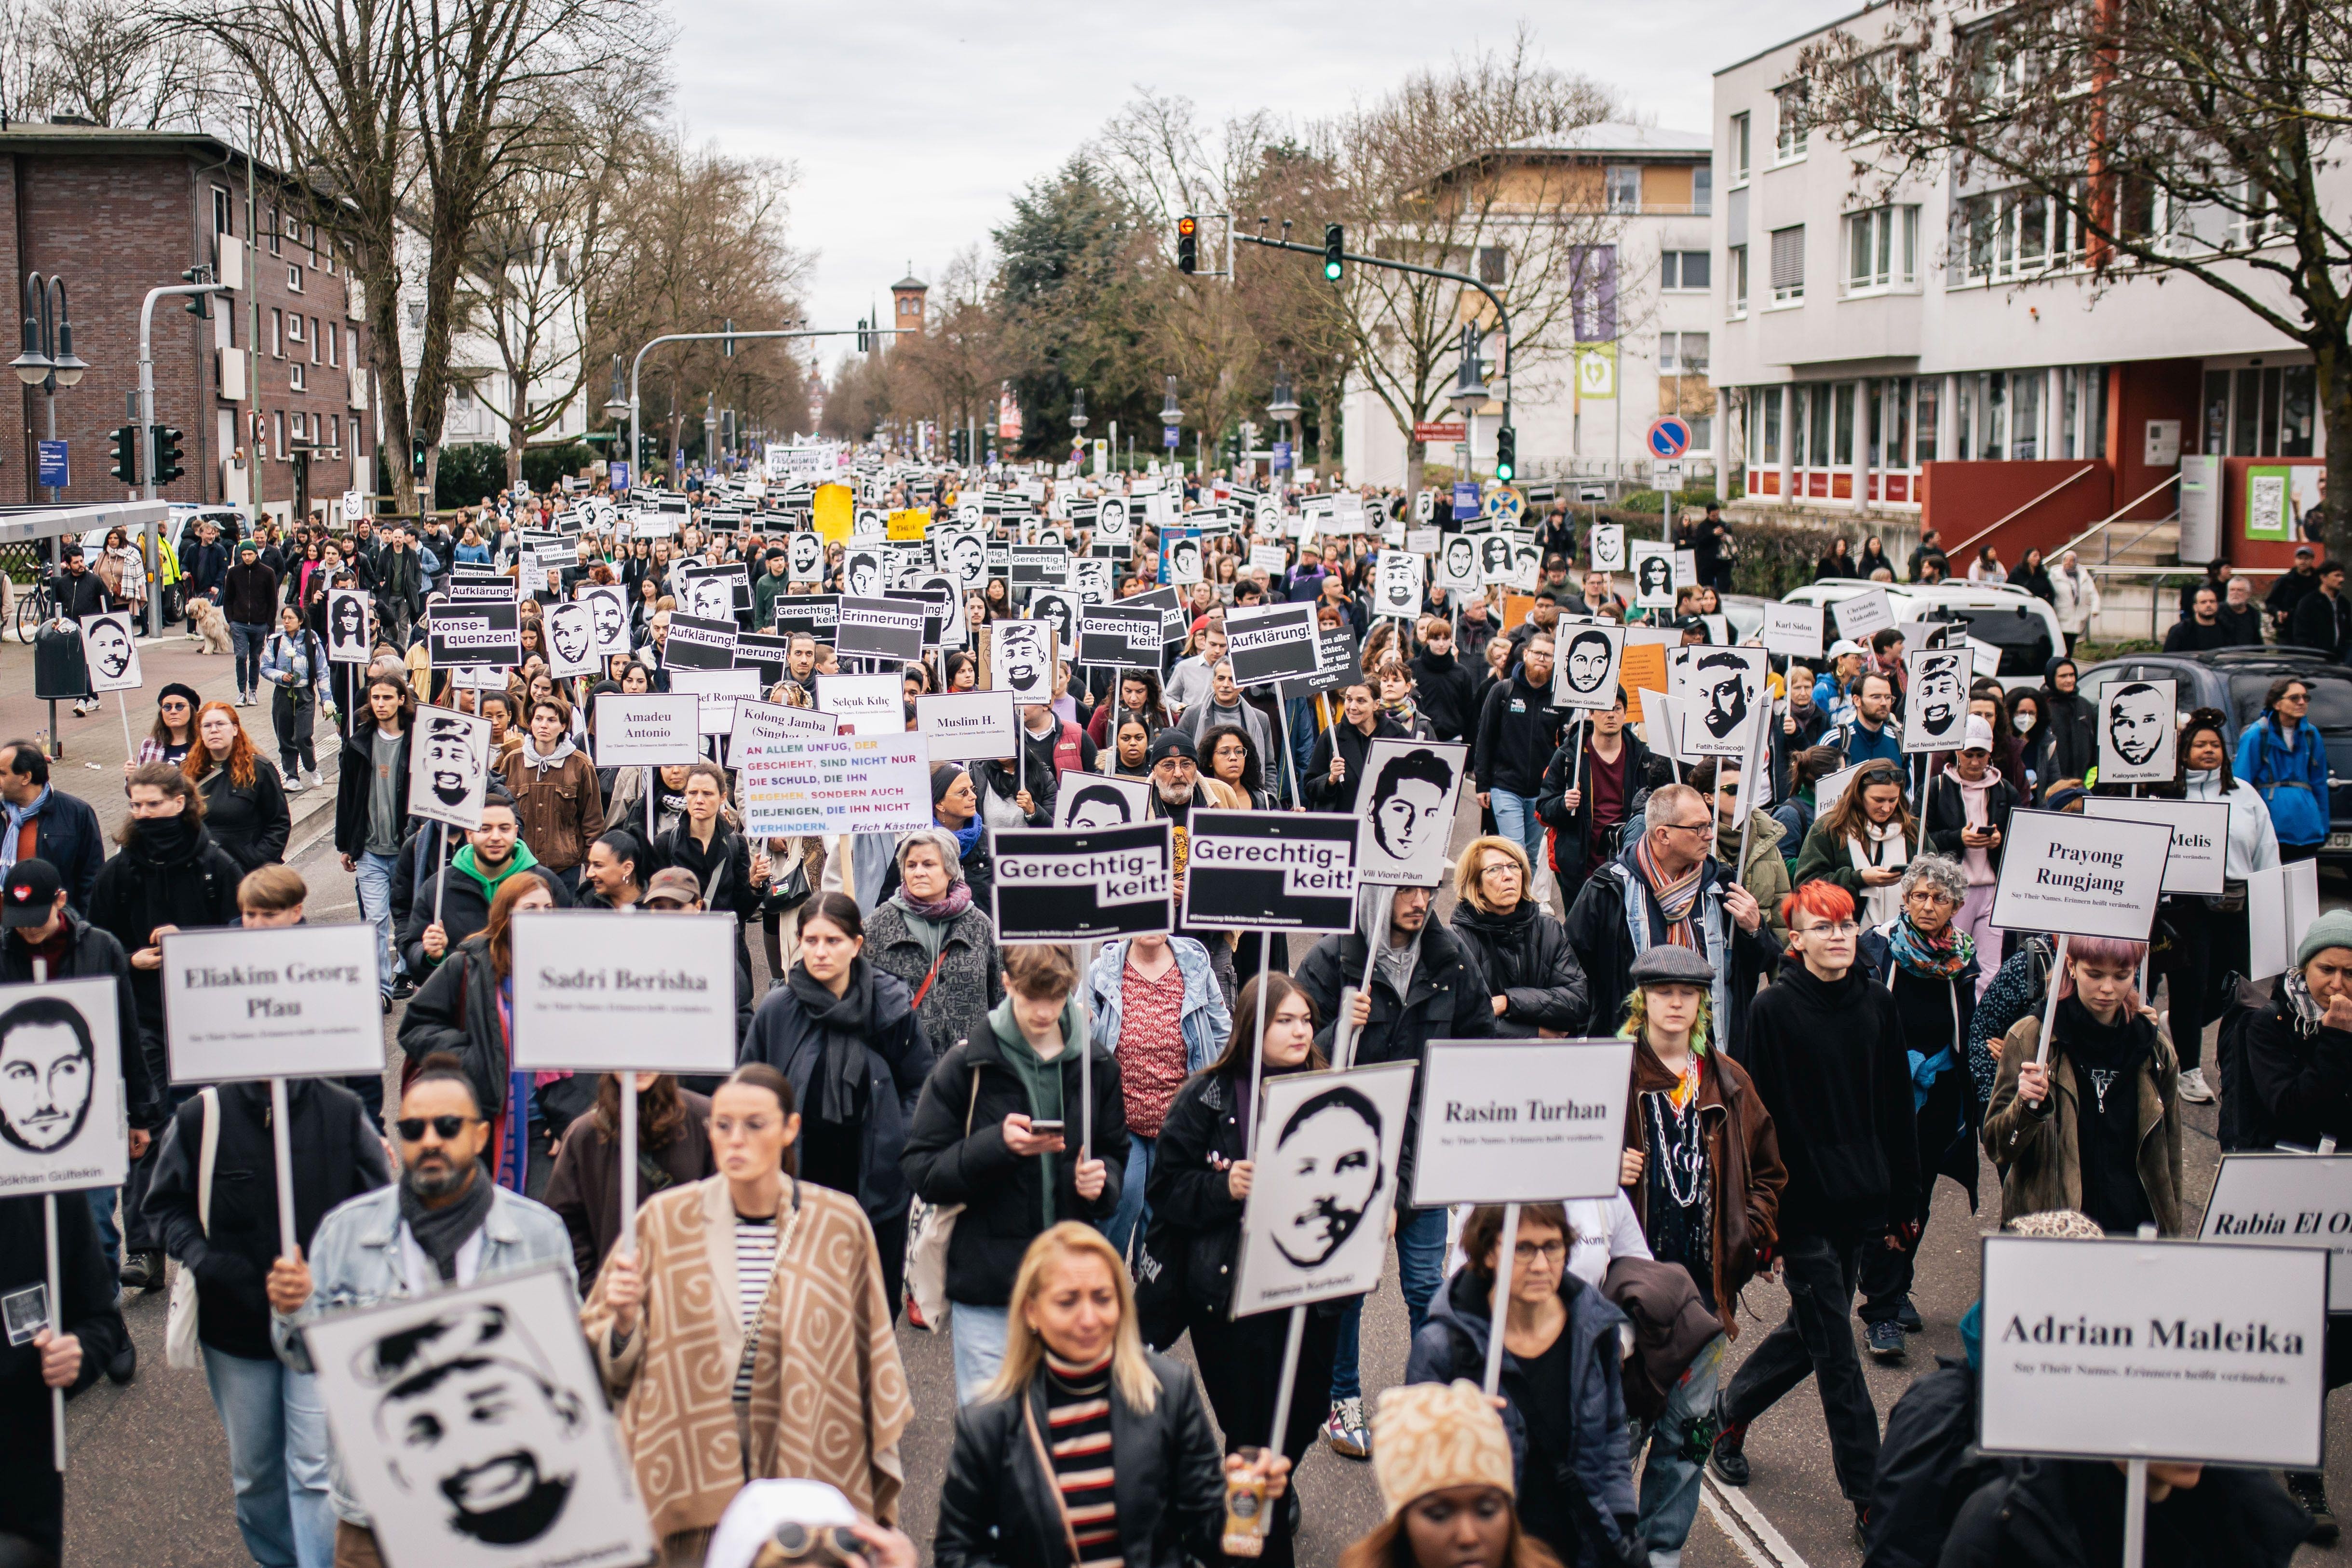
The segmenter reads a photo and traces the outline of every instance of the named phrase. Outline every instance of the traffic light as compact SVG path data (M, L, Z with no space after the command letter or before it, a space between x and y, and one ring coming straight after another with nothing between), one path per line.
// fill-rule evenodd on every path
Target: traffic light
M170 485L183 475L182 458L183 432L177 428L157 426L152 428L152 484L158 488Z
M1191 214L1180 217L1177 226L1177 264L1181 272L1192 275L1197 270L1197 237L1198 219Z
M1513 427L1506 425L1499 427L1496 434L1496 477L1498 481L1507 484L1514 480L1516 467L1516 433Z
M197 294L188 297L184 306L184 311L201 320L208 319L208 295ZM198 283L210 281L208 267L200 266L183 270L181 276L184 283Z
M113 455L112 476L126 485L137 485L137 457L138 426L127 425L112 430Z
M1324 245L1324 274L1328 280L1338 281L1341 279L1343 269L1343 233L1341 225L1334 223L1327 225Z
M732 318L725 320L724 329L728 335L723 340L723 357L732 359L735 350L735 340L732 334Z
M425 479L427 470L427 443L421 437L412 437L412 478L419 482Z
M857 324L856 344L857 352L862 353L870 352L871 340L868 318L860 318Z

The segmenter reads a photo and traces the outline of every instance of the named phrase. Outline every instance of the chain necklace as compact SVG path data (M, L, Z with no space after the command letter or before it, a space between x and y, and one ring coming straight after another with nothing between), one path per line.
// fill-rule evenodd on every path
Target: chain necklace
M1698 1203L1704 1180L1704 1155L1699 1152L1696 1128L1697 1103L1695 1093L1685 1108L1671 1111L1667 1091L1652 1091L1644 1095L1652 1121L1653 1142L1670 1197L1678 1207L1688 1209ZM1670 1139L1667 1116L1673 1116L1673 1134Z

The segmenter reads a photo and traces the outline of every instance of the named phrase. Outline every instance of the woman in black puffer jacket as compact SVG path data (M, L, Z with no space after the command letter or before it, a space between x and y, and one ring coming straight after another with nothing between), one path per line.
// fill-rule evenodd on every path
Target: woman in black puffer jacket
M1524 849L1506 838L1489 836L1475 839L1459 857L1455 872L1457 902L1450 922L1457 937L1475 954L1493 1000L1497 1035L1517 1037L1576 1036L1585 1026L1591 1009L1587 981L1560 921L1527 893L1531 869Z

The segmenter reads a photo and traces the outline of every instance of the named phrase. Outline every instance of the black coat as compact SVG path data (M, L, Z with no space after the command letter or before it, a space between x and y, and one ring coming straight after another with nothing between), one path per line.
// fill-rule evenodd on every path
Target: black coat
M461 940L423 981L403 1014L397 1037L405 1058L417 1062L436 1050L456 1055L471 1084L483 1116L497 1116L506 1106L511 1056L499 1010L499 978L488 952L486 933L478 931Z
M97 877L107 857L105 837L95 811L86 801L67 793L54 784L30 820L36 832L32 856L45 860L57 869L73 910L88 912Z
M80 1365L68 1396L88 1387L131 1342L117 1303L121 1289L104 1254L89 1204L67 1193L56 1202L60 1282L59 1321L63 1331L79 1340ZM51 1399L40 1373L40 1352L30 1341L12 1346L0 1335L0 1461L19 1477L53 1471ZM0 1298L47 1281L44 1197L28 1194L0 1198ZM63 1556L59 1539L40 1541L52 1562ZM7 1528L23 1531L29 1521L12 1518ZM17 1497L32 1490L35 1484L19 1479Z
M2040 691L2046 739L2040 744L2043 765L2038 770L2042 794L2057 779L2084 779L2095 765L2098 757L2095 707L2078 692L2065 697L2046 687Z
M204 1107L200 1096L180 1105L163 1135L144 1209L163 1237L164 1249L194 1273L198 1293L200 1342L231 1355L257 1361L271 1360L270 1313L263 1285L280 1247L277 1173L266 1082L222 1084L208 1233L199 1222L198 1190ZM297 1244L307 1251L323 1215L348 1199L387 1184L394 1178L382 1142L355 1094L327 1079L295 1078L288 1081L288 1111Z
M1801 964L1790 963L1750 1005L1744 1056L1739 1057L1772 1121L1788 1178L1780 1212L1780 1236L1818 1235L1853 1238L1883 1236L1890 1226L1909 1217L1917 1189L1919 1163L1908 1062L1895 1005L1890 993L1856 966L1836 982L1822 982Z
M1022 1398L974 1402L956 1412L953 1446L940 1498L932 1559L937 1568L1068 1568L1071 1559L1056 1482L1029 1435L1031 1428L1048 1442L1043 1368ZM1111 1456L1119 1548L1126 1568L1181 1568L1192 1562L1220 1563L1223 1512L1222 1454L1191 1370L1146 1352L1160 1391L1150 1412L1136 1410L1111 1385Z
M1514 666L1507 681L1499 681L1484 694L1475 736L1475 768L1479 792L1499 790L1532 798L1539 794L1546 761L1557 751L1566 710L1550 709L1549 687L1540 690L1527 684L1523 666Z
M1171 1254L1181 1249L1187 1317L1223 1321L1229 1305L1244 1202L1231 1195L1227 1167L1244 1158L1247 1140L1239 1119L1240 1100L1247 1090L1247 1068L1195 1073L1177 1090L1164 1117L1146 1188L1146 1202L1151 1214L1155 1257L1164 1240Z
M448 945L444 951L443 962L458 944L486 927L493 890L488 889L478 877L459 869L453 863L413 886L407 912L396 932L396 946L412 977L426 975L436 965L424 951L423 933L435 919L437 901ZM534 864L520 874L535 875L548 885L559 908L572 908L577 902L555 874ZM518 842L516 854L523 853L523 847Z
M102 868L91 899L90 922L112 936L128 955L152 945L155 928L167 924L187 929L236 925L240 919L236 890L245 870L215 843L202 823L188 823L194 830L181 841L163 847L144 823L138 826L129 844ZM164 1023L160 970L133 969L131 976L142 1027L161 1039ZM163 822L186 822L185 816Z
M1948 771L1937 773L1927 787L1925 824L1928 841L1935 852L1959 863L1966 849L1960 837L1967 822L1962 789L1957 775ZM2013 782L2004 778L1990 787L1987 799L1988 826L2002 833L2004 841L2011 811L2025 804L2021 788ZM2001 862L2003 845L1994 845L1988 850L1989 862L1997 873Z
M2323 590L2306 595L2294 607L2284 641L2315 651L2331 662L2342 662L2347 647L2352 647L2352 595L2339 594L2331 597Z
M1591 854L1593 827L1590 751L1580 763L1577 748L1590 744L1583 727L1570 723L1563 730L1562 738L1544 769L1536 799L1537 816L1555 832L1549 852L1554 870L1573 879L1580 878ZM1625 790L1628 808L1642 793L1673 780L1670 762L1653 753L1630 727L1620 732L1628 754ZM1564 801L1572 781L1578 784L1581 799L1576 810L1569 811ZM1561 864L1564 855L1573 863Z
M2248 1017L2242 1037L2242 1075L2247 1090L2236 1105L2240 1148L2263 1151L2283 1142L2310 1150L2326 1136L2352 1144L2352 1034L2315 1024L2307 1029L2299 1024L2282 981L2275 988L2276 1000Z
M1560 921L1531 898L1523 897L1509 917L1483 913L1465 900L1457 904L1449 921L1452 931L1475 955L1486 979L1489 995L1506 997L1507 1011L1496 1020L1496 1033L1516 1037L1533 1037L1540 1026L1571 1037L1582 1032L1590 1009L1585 977Z
M1370 736L1343 719L1328 727L1318 739L1302 779L1305 804L1314 811L1354 813L1360 788L1363 783L1370 743L1374 739L1407 739L1406 732L1384 713L1378 715ZM1335 784L1328 775L1335 752L1344 762L1344 778Z
M1439 656L1425 650L1412 661L1416 702L1419 711L1427 718L1440 741L1457 742L1471 738L1477 720L1476 684L1470 671L1453 655Z
M373 770L373 747L378 727L372 715L358 721L341 743L335 808L334 845L340 854L356 857L365 848ZM397 830L405 835L409 785L408 772L414 730L404 730L402 734L397 756L394 763Z
M947 1253L946 1285L949 1300L990 1306L1006 1303L1028 1243L1045 1228L1042 1156L1014 1156L1006 1146L1002 1123L1011 1113L1033 1114L1028 1090L991 1028L943 1053L921 1090L902 1157L902 1172L916 1195L931 1204L964 1204ZM1055 1159L1055 1218L1080 1218L1099 1225L1117 1211L1129 1144L1117 1059L1103 1041L1090 1044L1094 1152L1108 1167L1105 1189L1091 1204L1076 1193L1074 1172L1080 1128L1071 1110L1080 1104L1081 1069L1076 1051L1066 1049L1055 1061L1061 1070L1067 1151Z
M2120 1468L2105 1460L2009 1459L1961 1505L1937 1560L1942 1568L2099 1568L2120 1558L2126 1478ZM2216 1568L2285 1568L2310 1526L2310 1518L2268 1471L2207 1466L2199 1485L2174 1492L2147 1510L2147 1539L2166 1541L2168 1560Z
M656 870L678 866L695 874L701 887L701 905L706 911L733 914L740 922L756 916L763 895L751 882L750 844L743 836L722 822L717 824L708 849L694 838L684 818L658 836L651 847L650 863L642 873L647 879Z
M126 1092L128 1121L133 1126L152 1130L164 1121L168 1068L162 1038L150 1038L141 1027L132 970L120 942L108 932L68 912L65 915L68 942L64 962L49 969L49 980L112 977L116 987L118 1038ZM32 984L32 955L18 931L11 931L0 944L0 983Z
M205 824L215 843L246 872L282 859L290 834L290 809L276 763L257 753L253 759L254 775L251 784L236 784L226 764L215 766L198 785L205 799Z
M1969 1458L1976 1436L1979 1377L1965 1363L1940 1359L1937 1369L1913 1382L1889 1412L1865 1527L1864 1568L1936 1568L1957 1512L1998 1462Z

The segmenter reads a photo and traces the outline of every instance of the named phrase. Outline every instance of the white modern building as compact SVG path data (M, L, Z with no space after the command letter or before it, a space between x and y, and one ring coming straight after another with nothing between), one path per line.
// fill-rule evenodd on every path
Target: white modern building
M516 263L519 278L500 306L493 290L470 277L460 321L450 343L452 385L441 437L445 446L481 443L507 446L513 392L498 341L487 323L488 312L503 308L509 315L509 335L520 342L526 329L536 328L541 345L531 357L546 373L530 390L533 405L544 405L553 383L567 382L579 372L576 361L585 336L584 304L566 258L551 250ZM401 363L412 394L421 363L427 252L424 237L404 225L401 230ZM547 429L530 436L526 445L558 445L579 440L591 426L591 396L599 381L592 374Z

